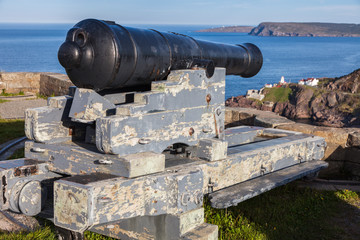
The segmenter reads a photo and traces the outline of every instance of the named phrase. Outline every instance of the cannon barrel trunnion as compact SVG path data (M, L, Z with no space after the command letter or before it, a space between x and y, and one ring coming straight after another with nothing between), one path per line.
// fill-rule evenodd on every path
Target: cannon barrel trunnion
M0 204L1 210L10 210L32 216L37 215L50 219L59 230L59 234L65 239L80 239L87 230L120 239L217 239L218 227L204 222L203 196L208 195L213 208L226 208L296 179L316 173L328 164L322 161L326 144L323 138L290 131L249 126L243 126L225 129L225 74L236 74L248 77L258 73L263 60L260 51L255 45L233 46L198 41L186 36L123 27L112 22L93 20L84 20L71 29L59 51L59 59L76 87L71 87L67 96L49 97L47 106L29 109L25 113L25 133L29 140L25 145L25 159L0 161Z

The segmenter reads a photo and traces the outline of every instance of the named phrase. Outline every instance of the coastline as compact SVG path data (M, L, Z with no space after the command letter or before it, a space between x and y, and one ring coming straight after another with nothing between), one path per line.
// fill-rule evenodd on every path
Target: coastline
M253 36L265 36L288 37L360 37L360 24L351 24L329 23L308 23L304 22L300 23L292 22L261 22L258 26L254 27L246 26L225 26L217 28L212 28L199 30L195 32L219 32L236 33L240 32L247 33Z

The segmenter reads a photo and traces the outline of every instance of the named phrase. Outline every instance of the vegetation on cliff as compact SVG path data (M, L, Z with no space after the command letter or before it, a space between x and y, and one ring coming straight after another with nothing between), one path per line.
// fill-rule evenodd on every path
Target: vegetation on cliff
M225 102L227 106L231 106L250 107L268 111L272 111L291 119L310 119L319 125L335 127L344 127L360 125L360 69L359 69L347 75L337 78L322 78L318 87L314 87L292 84L278 88L272 88L264 90L265 97L262 102L252 100L241 96L229 99Z

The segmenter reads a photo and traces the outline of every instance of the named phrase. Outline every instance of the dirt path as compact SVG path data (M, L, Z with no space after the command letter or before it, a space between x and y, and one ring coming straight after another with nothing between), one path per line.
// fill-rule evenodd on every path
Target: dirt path
M0 118L7 119L23 119L24 117L24 113L25 109L39 107L48 105L47 104L47 100L41 99L33 99L29 100L19 100L0 103Z

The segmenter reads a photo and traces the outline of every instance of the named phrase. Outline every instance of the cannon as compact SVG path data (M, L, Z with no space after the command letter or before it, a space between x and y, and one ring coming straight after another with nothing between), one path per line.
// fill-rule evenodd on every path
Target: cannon
M70 87L68 95L48 98L48 106L25 110L25 133L29 140L25 145L25 158L0 162L0 208L32 216L38 215L52 220L64 239L80 239L86 230L121 239L217 239L217 226L204 223L203 199L206 194L214 208L228 208L271 189L307 175L312 175L328 165L322 160L326 144L323 138L295 132L251 126L240 126L225 129L225 74L237 74L247 78L255 74L261 69L262 57L260 50L254 45L233 46L203 42L178 34L161 33L154 30L142 30L123 27L112 22L89 19L82 21L69 30L64 44L60 47L58 57L76 87Z
M214 67L225 67L227 74L239 75L243 77L252 77L258 73L262 65L262 56L260 51L255 45L248 43L241 45L228 45L197 40L185 35L173 33L162 33L155 30L145 30L121 26L109 21L101 21L93 19L88 19L78 23L68 33L65 42L61 45L58 55L59 61L66 71L73 84L80 88L89 88L98 91L105 89L117 89L134 86L150 86L152 80L164 80L169 74L171 70L188 69L197 66L205 67L207 76L211 77L214 72Z

